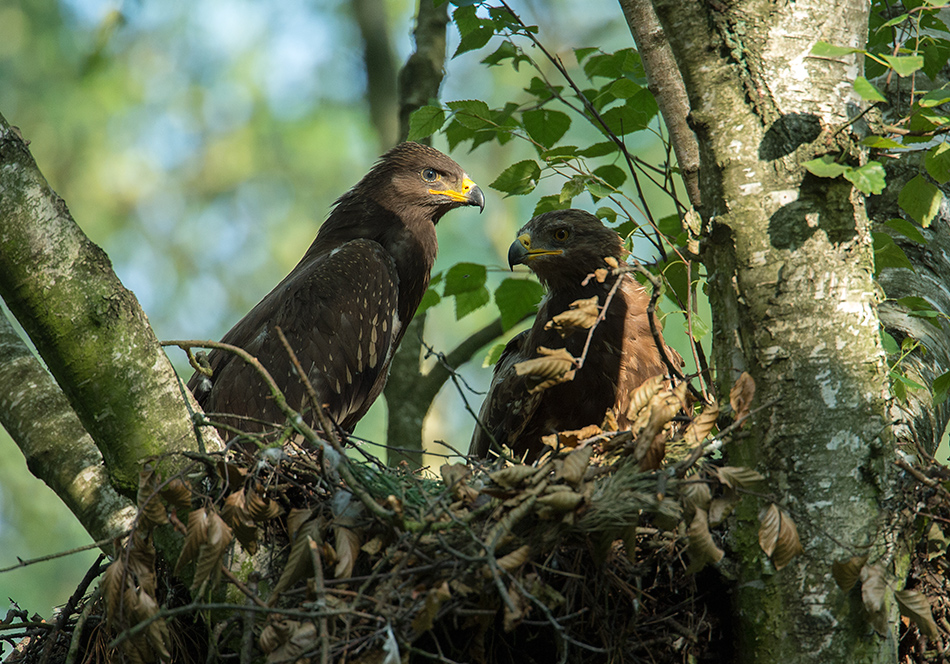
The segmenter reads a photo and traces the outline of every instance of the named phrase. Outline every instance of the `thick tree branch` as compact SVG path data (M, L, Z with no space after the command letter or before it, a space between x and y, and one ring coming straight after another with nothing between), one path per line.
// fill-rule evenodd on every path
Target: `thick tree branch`
M117 538L128 531L137 512L131 501L115 492L108 480L101 454L56 383L23 342L5 315L0 314L0 421L22 452L32 473L47 484L67 506L95 541Z
M399 141L398 101L396 76L397 70L389 33L385 2L381 0L352 0L352 10L362 38L367 85L366 96L369 107L371 120L379 138L381 151L386 151Z
M134 295L119 282L105 253L88 239L72 219L67 208L42 176L18 131L0 118L0 294L28 333L80 419L101 452L114 485L122 492L135 492L141 459L172 450L197 449L196 439L176 375L152 331Z
M421 344L425 321L425 315L417 315L408 326L400 347L393 358L390 369L390 377L384 392L389 408L388 417L387 444L413 452L391 451L386 458L390 466L405 459L415 468L422 466L422 425L431 401L420 398L415 392L417 383L421 377L420 359L422 350ZM400 139L405 140L409 131L409 118L414 111L438 97L443 75L446 45L446 28L448 21L447 3L436 6L433 0L419 0L417 23L414 33L416 48L400 72L398 81L400 105L399 110Z
M670 138L690 202L696 209L700 207L699 171L700 167L699 147L694 133L686 122L690 109L685 87L668 40L649 0L619 0L625 19L636 44L649 82L649 87L656 100L670 134Z

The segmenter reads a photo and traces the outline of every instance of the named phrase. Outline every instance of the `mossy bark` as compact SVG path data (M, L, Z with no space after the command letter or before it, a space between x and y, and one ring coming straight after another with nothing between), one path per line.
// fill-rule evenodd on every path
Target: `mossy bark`
M85 236L71 217L63 201L55 194L39 171L18 131L0 118L0 294L26 330L71 405L101 453L114 486L123 493L134 496L143 459L175 450L198 450L200 446L187 404L195 405L179 381L134 295L120 284L105 253ZM208 447L221 443L211 431L205 437Z
M860 69L856 56L822 60L809 55L817 40L853 47L863 46L867 28L867 2L811 0L782 4L760 0L721 4L658 0L654 4L669 38L689 95L692 123L700 144L704 228L702 247L714 320L714 360L720 392L726 394L739 373L747 370L757 383L756 405L769 404L753 419L747 439L724 451L730 464L754 467L767 477L767 491L795 520L806 552L778 572L758 546L758 512L768 502L750 495L736 513L732 530L734 590L739 660L746 662L883 662L896 660L894 620L885 634L873 633L857 592L846 593L836 586L829 571L833 561L867 553L873 563L885 553L881 536L892 469L893 439L888 416L888 373L879 333L879 289L874 280L871 232L862 195L843 179L821 179L809 174L801 164L823 154L842 155L855 165L863 159L847 121L861 105L851 86Z

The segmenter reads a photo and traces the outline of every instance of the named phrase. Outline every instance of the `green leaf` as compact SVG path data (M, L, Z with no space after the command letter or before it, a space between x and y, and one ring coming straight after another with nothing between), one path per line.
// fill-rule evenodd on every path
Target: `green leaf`
M928 390L925 386L896 371L891 371L890 373L892 378L909 388L917 390Z
M882 270L886 268L905 268L913 270L913 266L901 248L894 243L892 238L885 233L879 232L872 233L875 264L875 276L879 275Z
M480 100L458 100L456 101L451 101L446 104L451 110L455 112L455 119L464 126L471 129L480 129L490 124L491 111L486 103Z
M882 55L881 57L898 75L903 77L908 76L923 67L924 61L923 56L894 56Z
M440 106L428 105L420 108L411 114L409 124L409 134L407 140L412 141L416 141L431 135L441 129L445 119L445 112Z
M459 293L455 295L456 311L456 319L460 320L474 311L489 303L490 299L490 293L483 285L480 289Z
M416 316L424 312L428 309L438 304L441 300L441 296L432 288L428 288L424 294L422 299L416 312Z
M606 221L611 224L616 223L617 216L617 212L612 208L604 206L597 208L595 216Z
M618 146L612 141L601 142L595 143L579 151L577 155L584 157L591 158L609 155L619 150Z
M950 180L950 146L945 142L941 142L928 150L925 157L925 167L929 175L940 184L943 184Z
M885 225L913 241L920 244L927 244L927 240L914 224L902 218L893 218L884 223Z
M886 98L863 76L859 76L855 79L854 86L855 92L865 100L875 102L885 102Z
M585 48L575 48L574 51L575 57L579 65L590 55L594 53L599 51L599 49L595 47L587 47Z
M860 141L861 145L871 148L882 149L892 149L905 147L904 145L897 141L876 135L872 135L866 137Z
M475 291L485 286L487 270L484 265L472 263L458 263L449 269L445 274L445 284L443 293L445 297Z
M712 330L709 325L700 315L693 315L691 323L693 340L698 343ZM685 332L689 335L690 324L684 319L683 323Z
M531 192L536 186L541 174L541 170L538 164L533 160L524 160L511 165L505 169L489 186L510 195L523 195Z
M627 78L622 78L609 83L605 86L611 95L619 99L627 99L633 96L642 89L642 86Z
M860 191L865 194L878 194L882 193L885 187L885 172L883 167L878 161L871 161L857 168L854 168L844 173L844 177L851 182Z
M933 310L933 305L923 297L915 296L906 296L897 300L897 303L913 311L922 311Z
M568 161L578 155L578 148L575 146L565 145L563 146L558 146L546 151L542 152L540 157L549 163L558 163Z
M616 79L622 78L623 74L618 62L614 58L613 54L603 54L588 58L583 65L585 73L590 80L597 77Z
M882 329L881 332L882 346L887 354L897 354L900 352L900 348L893 336Z
M618 136L629 134L646 128L659 110L652 94L646 87L626 101L625 105L612 107L606 111L601 116L611 132Z
M924 73L932 80L936 80L939 73L947 64L950 53L950 42L944 39L937 39L924 45L921 50L924 56L925 63L923 69ZM940 21L936 21L945 30L948 28Z
M570 206L570 202L566 203L562 202L559 195L548 195L540 198L533 211L532 216L536 216L545 212L556 210L566 209Z
M459 45L452 57L456 57L463 53L485 46L494 34L494 28L492 21L479 18L476 14L476 8L473 4L458 8L453 14L453 21L456 25L461 37Z
M934 404L939 406L945 401L950 390L950 370L936 378L933 382Z
M505 278L495 291L494 296L495 302L500 312L503 330L508 330L526 317L537 311L537 307L544 293L543 287L537 282L533 280Z
M588 178L582 175L577 175L565 182L559 196L559 202L566 206L570 204L573 198L581 194L585 189Z
M942 195L939 189L920 175L916 175L904 186L898 196L898 203L900 207L924 228L928 228L938 212L942 199Z
M492 366L498 362L506 346L506 343L498 343L491 347L483 360L482 366L485 368Z
M892 380L892 389L896 398L901 401L906 401L907 397L907 391L905 385L900 379L900 374L893 370L889 372L889 376Z
M517 72L520 62L528 60L526 56L520 53L512 42L504 40L495 51L481 60L481 64L489 66L496 66L505 60L512 59L512 65Z
M906 13L903 13L889 20L879 27L884 28L895 26L907 20L910 14Z
M854 53L864 53L864 49L836 46L823 41L818 41L813 47L811 51L812 55L823 57L838 57Z
M851 169L851 167L837 163L832 155L823 155L825 156L805 162L803 165L807 170L818 177L829 178L834 178L839 176Z
M625 181L627 177L626 171L617 166L612 164L608 164L597 168L592 173L608 184L615 188L619 188Z
M545 109L536 109L523 113L522 118L525 129L530 137L545 148L549 148L562 138L571 125L571 119L566 113Z
M944 87L933 90L930 91L918 100L918 102L921 107L928 108L939 106L950 100L950 90Z

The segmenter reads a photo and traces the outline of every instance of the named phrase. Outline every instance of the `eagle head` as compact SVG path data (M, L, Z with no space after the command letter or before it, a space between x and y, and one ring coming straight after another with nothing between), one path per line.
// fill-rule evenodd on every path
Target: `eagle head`
M533 218L520 229L518 237L511 245L508 252L508 261L511 268L518 264L523 264L533 271L546 286L569 279L575 286L589 273L606 266L604 258L610 256L620 261L622 254L622 242L617 232L605 226L597 217L583 210L569 209L547 212Z

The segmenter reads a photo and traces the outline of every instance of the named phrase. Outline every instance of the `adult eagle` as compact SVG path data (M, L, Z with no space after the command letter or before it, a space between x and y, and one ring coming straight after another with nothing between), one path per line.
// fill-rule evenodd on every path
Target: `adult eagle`
M293 270L221 339L257 357L283 391L292 409L307 411L305 389L274 329L280 326L331 419L349 432L383 390L392 357L425 292L437 251L436 224L447 211L463 205L485 206L483 192L451 158L428 146L406 141L387 152L360 182L338 199L309 249ZM212 376L208 377L196 372L187 383L200 405L218 421L249 431L261 431L263 422L281 422L285 419L256 370L231 353L213 349L208 355ZM305 419L315 425L312 411Z
M574 209L543 213L527 223L509 248L508 265L526 264L547 289L532 327L509 341L496 365L491 386L483 404L470 446L470 455L485 457L494 441L531 461L544 450L543 436L603 422L607 409L616 406L622 427L626 425L625 413L630 392L652 376L668 373L651 332L647 312L649 298L642 286L629 274L624 274L602 320L596 323L582 367L576 370L574 378L539 391L531 391L540 381L536 375L519 375L514 365L539 357L539 347L567 350L575 359L582 356L590 329L576 329L565 337L551 319L569 309L575 301L596 298L597 313L602 309L616 280L611 276L599 282L591 273L623 262L621 237L588 212ZM664 344L667 355L675 365L683 363L679 355Z

